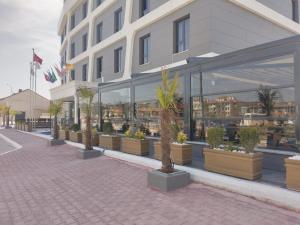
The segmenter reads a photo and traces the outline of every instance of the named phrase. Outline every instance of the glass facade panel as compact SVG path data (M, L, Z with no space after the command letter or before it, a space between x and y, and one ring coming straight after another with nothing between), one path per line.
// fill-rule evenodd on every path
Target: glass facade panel
M129 124L130 118L130 88L125 88L123 89L115 90L102 93L101 96L102 107L101 105L102 113L102 117L103 121L105 121L110 120L112 123L115 130L121 133L125 133L123 132L126 131L125 127Z

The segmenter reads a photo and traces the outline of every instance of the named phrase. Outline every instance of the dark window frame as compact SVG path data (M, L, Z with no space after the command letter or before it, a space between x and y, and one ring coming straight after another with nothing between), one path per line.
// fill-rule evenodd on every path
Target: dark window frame
M100 43L103 39L103 22L101 22L97 24L96 27L96 44Z
M85 52L87 50L88 44L88 35L86 32L82 37L82 52Z
M102 0L96 0L96 7L100 6L102 4Z
M96 61L96 78L99 79L102 77L103 63L103 57L101 56L97 58Z
M71 19L70 24L70 30L74 29L75 27L76 19L75 18L75 14L73 14L72 13L71 17L70 21Z
M75 56L76 54L76 51L75 42L71 43L71 58L72 60Z
M189 14L187 15L182 17L174 21L173 26L173 52L174 54L179 53L185 51L187 51L189 48L190 43L189 37L190 39L190 33L188 35L188 40L184 40L186 41L185 45L186 45L184 50L179 50L179 42L178 38L179 34L179 27L180 23L184 22L184 21L188 20L190 26L190 16ZM190 27L189 27L189 31L190 31Z
M87 81L87 64L84 64L82 67L82 81Z
M122 71L122 55L123 47L120 47L114 50L114 73L118 73Z
M149 63L150 59L150 40L151 34L149 33L143 36L139 39L139 64L142 65ZM148 52L147 59L145 62L145 40L148 39Z
M149 13L150 9L150 1L148 0L139 0L139 16L140 18L144 16Z
M82 19L85 19L87 17L88 13L88 1L87 1L83 3L82 8Z
M299 23L299 0L291 0L292 2L292 20L298 23Z
M118 9L114 12L114 31L115 33L120 31L122 28L122 7Z
M70 75L72 81L75 80L75 70L73 70L75 69L71 70Z

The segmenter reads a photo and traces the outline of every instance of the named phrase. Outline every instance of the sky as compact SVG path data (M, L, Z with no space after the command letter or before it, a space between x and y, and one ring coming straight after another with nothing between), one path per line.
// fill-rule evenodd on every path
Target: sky
M44 80L43 72L48 70L54 64L59 64L59 53L60 39L57 33L57 25L63 4L63 0L0 0L0 98L10 95L12 90L15 94L20 89L28 89L30 86L30 63L32 60L32 48L35 48L36 54L40 56L44 61L42 67L37 73L37 92L45 97L50 98L50 89L60 84L58 80L54 85Z

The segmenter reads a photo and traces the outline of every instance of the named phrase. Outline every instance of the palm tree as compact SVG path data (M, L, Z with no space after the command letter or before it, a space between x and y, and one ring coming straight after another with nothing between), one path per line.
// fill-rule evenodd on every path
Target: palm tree
M59 130L57 122L58 115L60 114L63 108L63 102L61 101L57 101L59 102L52 102L50 103L49 112L52 117L52 115L54 116L53 133L53 137L54 139L58 139L58 130Z
M0 116L1 116L3 120L2 121L2 126L5 126L5 112L4 108L5 110L5 105L1 104L0 105Z
M162 165L161 172L170 173L174 171L170 155L171 150L170 146L171 138L171 133L172 115L176 109L176 98L175 98L178 87L178 76L177 74L173 81L169 81L168 76L168 71L163 69L162 74L162 86L157 88L157 98L159 102L160 106L160 115L161 135L162 157Z
M94 95L95 95L92 89L85 87L83 87L78 90L80 98L83 100L82 109L86 116L86 129L85 133L86 137L85 149L88 150L92 150L92 134L91 119L93 106L92 102L93 102Z
M0 106L1 116L2 114L3 120L3 126L6 126L4 127L9 128L9 118L11 109L10 106L4 105L4 104Z
M267 114L265 115L267 116L271 116L274 108L275 100L278 99L278 92L274 90L273 91L270 87L264 86L260 86L257 92L258 99L262 106L263 113Z

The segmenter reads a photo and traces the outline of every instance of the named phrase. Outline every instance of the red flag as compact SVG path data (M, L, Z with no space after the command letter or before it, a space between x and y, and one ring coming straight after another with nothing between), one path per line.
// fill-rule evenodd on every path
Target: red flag
M63 71L58 68L59 67L55 65L54 67L57 73L60 77L63 77L64 75Z
M43 61L43 59L39 57L39 56L34 53L33 60L35 62L36 62L41 65Z
M50 81L50 79L48 75L44 73L44 78L45 76L46 81Z

